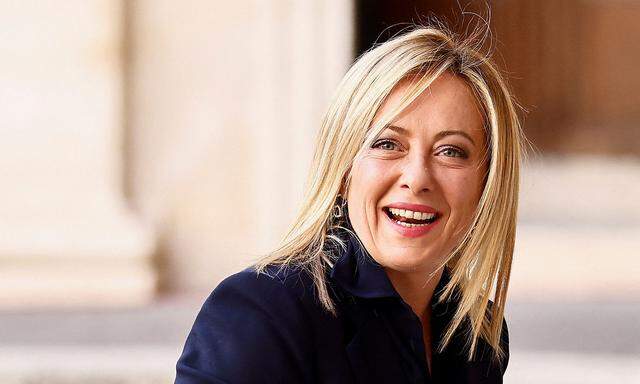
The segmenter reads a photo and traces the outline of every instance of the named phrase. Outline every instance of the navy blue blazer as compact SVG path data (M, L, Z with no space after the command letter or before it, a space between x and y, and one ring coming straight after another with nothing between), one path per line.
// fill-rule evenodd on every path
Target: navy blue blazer
M312 278L298 267L281 270L274 266L268 269L269 275L256 273L252 267L230 276L220 283L204 303L187 338L183 352L177 363L176 384L225 383L413 383L501 383L508 361L508 331L504 322L502 340L507 356L501 365L492 361L489 345L482 340L478 340L478 352L471 362L466 361L464 328L460 328L442 354L434 350L452 317L456 304L455 298L437 305L437 298L451 275L446 268L434 292L431 324L433 349L431 373L428 369L420 320L394 289L384 270L352 236L347 234L348 248L340 253L326 280L339 312L335 318L323 309L316 298Z

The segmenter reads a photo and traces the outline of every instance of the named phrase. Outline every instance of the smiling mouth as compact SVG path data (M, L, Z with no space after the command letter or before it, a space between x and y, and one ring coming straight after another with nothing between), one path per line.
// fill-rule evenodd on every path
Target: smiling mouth
M430 224L436 221L441 215L438 213L433 213L419 212L396 208L384 207L383 210L388 217L392 220L401 225L408 227L412 227L425 226Z

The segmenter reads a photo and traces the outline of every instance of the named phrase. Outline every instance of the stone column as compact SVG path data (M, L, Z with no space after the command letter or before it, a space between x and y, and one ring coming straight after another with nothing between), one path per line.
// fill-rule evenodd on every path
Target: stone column
M129 175L131 195L137 206L160 230L163 282L172 289L212 289L220 279L246 266L273 247L284 233L300 203L315 136L332 91L352 61L352 6L350 1L335 0L214 2L198 0L176 2L164 0L141 0L131 4L132 26L131 59L131 133L129 155L133 165Z
M37 0L0 2L0 50L3 54L0 67L0 173L3 182L0 191L0 308L23 306L100 306L134 304L147 301L154 293L156 276L150 262L154 246L153 232L126 205L122 192L122 148L123 104L121 56L122 10L120 1L103 0L38 1Z

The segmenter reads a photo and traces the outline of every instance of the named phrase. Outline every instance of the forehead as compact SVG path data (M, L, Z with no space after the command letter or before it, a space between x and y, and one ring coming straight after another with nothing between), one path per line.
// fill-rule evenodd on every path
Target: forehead
M480 139L484 138L483 119L475 96L469 86L463 79L449 73L444 73L432 82L428 88L397 116L392 120L392 124L401 126L414 133L424 132L434 134L443 130L463 130L473 137ZM376 120L399 104L402 98L412 85L412 78L402 80L391 92L376 115Z

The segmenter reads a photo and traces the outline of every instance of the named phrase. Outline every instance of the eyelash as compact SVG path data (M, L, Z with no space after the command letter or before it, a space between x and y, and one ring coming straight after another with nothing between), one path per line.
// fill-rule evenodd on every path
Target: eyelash
M461 149L457 147L453 146L447 146L441 150L440 153L441 153L447 150L452 150L456 152L458 154L455 156L446 156L448 157L452 157L467 158L467 154ZM386 139L381 139L383 140L376 141L372 146L372 148L378 148L383 144L389 144L389 143L397 146L399 144L398 143L392 140Z
M448 147L443 148L442 152L446 150L454 150L458 155L456 156L452 156L455 157L465 158L467 157L466 153L462 150L456 147L450 146L446 146Z
M379 148L381 144L385 144L389 143L397 146L399 144L393 140L383 139L375 142L372 146L372 148Z

